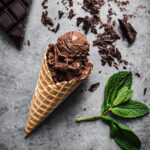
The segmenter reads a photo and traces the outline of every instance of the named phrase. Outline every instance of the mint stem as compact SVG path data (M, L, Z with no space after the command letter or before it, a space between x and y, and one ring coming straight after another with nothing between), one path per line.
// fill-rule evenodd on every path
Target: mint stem
M86 121L90 121L95 120L100 118L112 109L110 108L102 114L100 114L96 116L84 118L78 118L77 117L76 122Z
M101 115L97 115L99 116L95 116L86 118L77 118L76 120L77 122L86 121L90 121L98 119L102 116Z

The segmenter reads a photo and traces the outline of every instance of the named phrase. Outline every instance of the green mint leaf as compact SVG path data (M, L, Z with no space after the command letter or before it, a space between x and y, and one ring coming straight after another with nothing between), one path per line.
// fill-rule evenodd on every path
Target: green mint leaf
M111 109L112 113L114 113L116 115L126 118L134 118L142 116L148 113L149 112L149 108L144 104L138 101L131 100L127 102L115 107Z
M127 87L126 86L121 89L119 91L116 98L113 103L112 106L116 106L129 100L133 94L133 90L131 90Z
M125 150L139 150L141 146L141 143L139 139L133 131L125 126L119 123L115 120L112 118L108 116L104 116L102 117L104 121L106 121L110 128L110 134L113 139L114 139L117 144Z
M132 74L131 72L121 71L119 72L118 72L112 75L107 82L105 88L105 99L102 106L102 110L101 113L104 113L107 109L108 111L108 109L113 102L115 100L119 90L123 87L126 86L130 89L131 89L132 81Z

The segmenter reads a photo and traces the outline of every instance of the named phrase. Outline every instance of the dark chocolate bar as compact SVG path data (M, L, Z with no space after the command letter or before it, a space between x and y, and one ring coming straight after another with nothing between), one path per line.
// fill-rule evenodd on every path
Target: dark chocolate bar
M25 30L26 18L27 17L30 3L30 0L1 0L0 3L0 27L8 34L10 38L19 49L22 46L24 37Z

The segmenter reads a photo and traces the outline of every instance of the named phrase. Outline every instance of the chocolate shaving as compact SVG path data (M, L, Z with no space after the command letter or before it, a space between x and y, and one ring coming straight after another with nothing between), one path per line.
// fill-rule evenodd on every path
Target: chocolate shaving
M89 89L90 92L93 92L99 87L100 83L99 81L98 83L96 83L92 85L91 86Z
M69 12L68 19L70 19L70 20L76 15L73 10L72 8Z
M135 41L136 35L137 33L133 27L130 23L127 23L127 20L123 19L124 20L118 19L120 26L121 29L123 34L126 38L129 44L133 43Z

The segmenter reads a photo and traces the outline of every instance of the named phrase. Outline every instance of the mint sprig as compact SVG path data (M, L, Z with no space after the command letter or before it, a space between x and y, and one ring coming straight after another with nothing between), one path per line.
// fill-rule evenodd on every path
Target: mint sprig
M115 141L121 147L125 150L139 150L140 148L141 143L139 139L134 132L130 129L119 123L115 120L109 116L106 115L109 111L118 116L125 118L134 118L146 115L150 110L146 105L138 101L131 100L132 94L133 94L133 90L131 90L132 82L132 72L121 71L112 75L107 82L105 87L105 91L104 95L105 97L104 101L102 105L102 109L100 114L96 116L92 117L84 118L77 118L76 120L77 122L94 120L97 119L102 118L110 127L110 132L111 136Z
M115 140L116 143L120 145L120 147L121 147L126 150L139 150L141 145L141 143L139 139L133 131L125 126L121 124L109 116L102 116L102 119L109 125L110 129L110 133L111 137Z
M104 94L105 98L103 103L101 112L103 113L108 110L110 106L114 101L115 100L120 89L126 86L127 87L129 88L127 89L131 89L132 83L132 74L131 72L121 71L120 72L113 74L109 79L106 84L105 88L105 92Z

